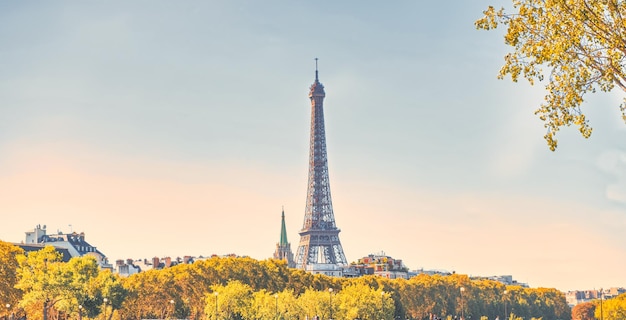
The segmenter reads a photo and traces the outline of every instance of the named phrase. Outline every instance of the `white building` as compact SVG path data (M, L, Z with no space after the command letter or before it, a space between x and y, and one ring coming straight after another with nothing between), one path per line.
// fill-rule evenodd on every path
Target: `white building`
M60 231L56 234L51 235L47 234L46 226L37 225L34 229L26 232L25 243L27 245L39 244L40 245L51 245L57 248L61 248L65 249L70 253L71 257L78 257L88 255L95 257L96 260L101 268L105 268L112 269L113 265L109 264L107 257L94 246L85 241L85 236L84 232L79 233L73 232L70 234L65 234Z
M335 264L325 264L319 263L321 264L307 264L305 270L306 271L313 274L322 274L327 276L338 277L343 277L343 267Z

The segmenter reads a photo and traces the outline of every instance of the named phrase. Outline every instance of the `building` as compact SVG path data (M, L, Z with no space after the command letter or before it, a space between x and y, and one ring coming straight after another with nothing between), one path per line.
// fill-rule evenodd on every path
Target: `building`
M173 267L180 264L191 264L198 260L205 260L202 256L197 258L190 256L185 256L182 258L178 257L174 259L170 257L158 258L160 257L154 257L151 259L139 259L135 260L131 259L122 260L122 259L116 261L115 270L120 276L127 276L144 271L155 269L158 270Z
M115 268L115 272L116 272L121 276L126 277L131 275L137 273L141 272L142 270L139 266L135 265L134 261L132 259L128 259L125 261L121 259L117 260L116 259Z
M340 231L336 226L332 204L329 181L323 106L325 95L324 87L319 81L316 58L315 82L310 87L309 96L311 107L311 116L310 139L308 184L304 223L300 233L300 241L295 256L295 267L314 273L321 273L336 276L341 276L341 269L348 265L338 235Z
M409 278L420 275L421 274L425 274L431 276L435 275L446 276L452 275L453 273L446 270L438 270L434 269L428 270L422 268L420 269L412 270L408 272L409 276Z
M294 268L295 264L293 254L291 250L291 246L287 239L287 235L286 228L284 208L283 207L281 219L281 224L280 241L276 244L276 248L272 258L279 260L284 260L287 264L289 268Z
M376 254L369 254L368 256L358 259L356 263L352 263L351 267L355 269L358 275L375 275L390 279L396 279L400 278L407 279L409 278L408 268L403 263L401 259L395 259L387 255L383 252Z
M482 280L489 280L499 282L505 285L518 286L526 288L530 286L526 283L516 281L518 280L513 279L513 275L500 275L498 276L475 276L471 277L471 279Z
M626 289L621 287L611 287L613 288L594 290L581 290L569 291L565 294L567 303L571 307L581 303L602 299L610 299L622 294L626 293Z
M304 270L312 274L321 274L332 277L343 277L345 276L344 272L348 269L344 266L334 264L320 263L318 264L307 264Z
M613 298L619 295L626 293L626 288L620 287L612 287L608 289L604 289L602 293L603 295L603 297L609 298Z
M34 229L26 232L25 240L22 247L29 246L33 248L39 246L43 247L47 245L55 246L60 252L64 252L61 249L65 250L69 253L70 257L79 257L89 255L94 257L101 268L105 268L112 269L113 267L108 261L107 257L94 246L93 246L86 241L84 232L79 233L73 232L69 234L65 234L59 231L55 234L48 234L45 226L37 225Z

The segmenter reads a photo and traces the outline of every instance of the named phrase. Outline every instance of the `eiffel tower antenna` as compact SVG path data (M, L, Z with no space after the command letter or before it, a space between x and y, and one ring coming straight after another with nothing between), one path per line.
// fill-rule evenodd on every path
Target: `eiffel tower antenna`
M315 80L316 82L320 81L318 79L318 58L315 58Z

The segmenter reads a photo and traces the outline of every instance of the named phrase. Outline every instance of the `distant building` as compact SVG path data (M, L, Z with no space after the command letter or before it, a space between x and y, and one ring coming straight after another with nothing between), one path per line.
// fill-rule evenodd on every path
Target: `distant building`
M470 277L473 279L483 279L495 281L499 282L506 285L520 286L523 287L527 288L530 286L526 283L519 282L516 280L514 280L512 275L501 275L499 276L475 277Z
M287 234L286 229L284 209L282 211L281 223L280 242L276 244L276 248L272 258L279 260L284 260L287 264L289 268L295 268L295 264L293 255L290 244L287 239Z
M426 274L431 276L434 275L448 276L453 274L453 272L451 272L444 270L426 270L422 269L412 270L408 272L409 276L409 278L414 277L421 274Z
M604 289L602 293L604 298L613 298L619 295L626 293L626 289L621 287L611 287L613 288Z
M488 279L502 283L506 285L513 285L515 281L513 279L512 275L503 275L499 276L492 276L488 277Z
M587 302L592 300L599 299L600 295L599 290L577 290L575 291L568 291L565 295L568 305L574 306L580 303Z
M140 260L135 260L132 262L133 266L137 267L138 268L140 272L149 270L154 269L153 262L153 260L143 259L138 259Z
M128 259L125 261L121 259L120 260L116 260L115 267L115 272L116 272L121 276L126 277L139 272L142 271L140 267L135 265L132 259Z
M361 258L355 263L351 263L351 268L355 269L359 275L367 275L371 274L376 275L390 279L396 279L400 278L407 279L409 278L408 268L403 263L401 259L395 259L387 255L383 252L376 254L371 254L365 257Z
M344 277L344 267L339 265L332 264L322 263L317 264L309 263L304 270L312 274L322 274L327 276L336 277Z
M593 300L597 300L601 298L606 299L610 299L622 294L626 293L626 289L619 287L612 287L612 288L596 290L584 290L568 291L565 295L567 303L571 307L576 305L580 303L588 302Z
M177 257L175 260L170 257L158 258L160 257L154 257L151 259L137 259L139 260L128 259L125 261L120 259L116 261L115 270L120 276L127 276L144 271L154 269L158 270L175 266L181 264L193 264L196 258L189 256L184 256L183 258ZM203 259L202 257L197 259Z
M65 234L60 231L56 234L51 235L47 234L46 226L37 225L34 229L26 232L25 241L22 245L24 246L35 246L31 248L39 246L43 247L49 245L53 246L62 253L61 249L65 250L69 253L70 257L79 257L87 255L93 256L96 260L101 268L105 268L112 269L112 265L108 263L107 257L94 246L85 241L85 232L78 233L74 232L70 234Z

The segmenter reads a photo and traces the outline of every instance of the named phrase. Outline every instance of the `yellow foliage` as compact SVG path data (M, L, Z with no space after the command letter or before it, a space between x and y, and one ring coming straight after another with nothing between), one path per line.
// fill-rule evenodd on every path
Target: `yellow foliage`
M576 125L583 137L588 138L593 131L581 108L585 93L592 93L599 89L606 92L610 91L616 86L626 92L626 1L550 0L513 0L514 13L506 13L504 9L497 10L490 5L483 13L483 17L474 22L477 29L490 30L501 24L506 26L505 43L513 47L513 51L507 54L498 76L501 80L508 74L515 83L521 75L532 84L545 78L541 67L551 70L548 74L547 94L544 101L535 112L544 123L547 132L544 137L553 152L557 146L556 133L564 126ZM626 108L623 103L620 107L623 119L626 123Z
M18 263L17 256L23 253L23 250L18 247L6 242L0 241L0 267L0 292L0 299L4 304L4 306L9 305L9 308L0 308L0 315L4 314L7 315L16 310L18 302L21 298L21 291L15 288L15 286L18 280L17 275L17 271Z

